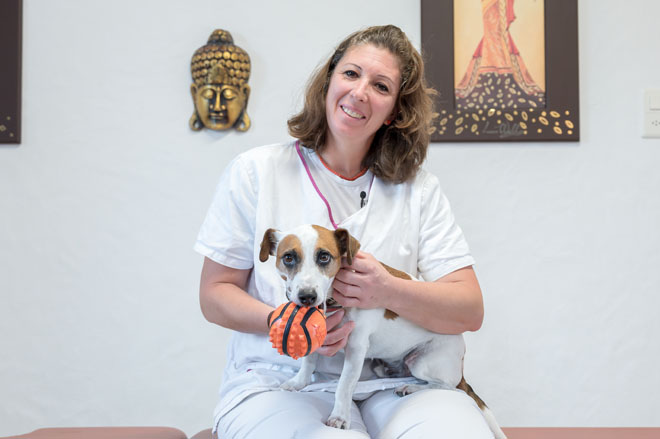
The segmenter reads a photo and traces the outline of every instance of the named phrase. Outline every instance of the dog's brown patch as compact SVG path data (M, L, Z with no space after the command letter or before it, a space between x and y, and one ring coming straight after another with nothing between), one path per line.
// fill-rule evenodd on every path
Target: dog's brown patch
M269 255L275 255L275 250L277 243L275 236L275 229L269 228L264 234L261 245L259 256L259 261L264 262L268 260Z
M346 229L340 228L334 231L334 235L338 245L340 254L343 256L345 255L347 260L348 265L352 265L353 259L359 250L360 249L360 245L359 241L352 236Z
M317 225L311 225L318 232L318 239L315 248L315 253L321 250L324 250L330 253L332 257L332 261L325 266L319 268L329 277L335 276L341 267L341 252L333 231Z
M389 320L393 320L397 318L398 316L398 314L393 311L386 309L384 314L384 318Z
M465 380L463 376L460 382L456 387L461 390L462 390L475 401L480 409L482 410L487 407L484 401L477 395L469 384Z
M410 280L412 278L409 274L399 270L393 268L381 262L381 265L392 275L398 278Z
M381 265L392 275L398 278L407 279L411 279L411 276L404 272L393 268L381 262ZM384 315L385 319L393 320L397 318L398 314L390 310L386 309Z
M288 267L283 264L282 259L283 255L289 252L295 253L299 261L302 261L304 256L302 248L302 244L298 236L294 235L287 235L281 240L277 246L277 266L280 272L288 272L292 275L298 272L300 268L300 264L297 264L292 267Z
M317 243L316 248L322 248L330 252L334 258L339 259L341 256L339 247L333 232L323 227L316 225L311 226L317 231L318 235L318 239Z

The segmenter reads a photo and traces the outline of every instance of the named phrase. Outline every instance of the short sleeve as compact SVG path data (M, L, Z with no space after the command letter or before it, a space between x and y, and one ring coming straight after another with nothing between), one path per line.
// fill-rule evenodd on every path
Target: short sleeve
M237 269L251 269L254 264L254 240L257 197L257 191L252 170L240 156L230 163L222 175L218 184L211 204L198 235L194 250L220 264Z
M437 178L431 174L427 174L422 190L418 260L418 270L425 281L434 281L454 271L464 267L473 265L474 261L462 231L456 223L448 200L442 191Z

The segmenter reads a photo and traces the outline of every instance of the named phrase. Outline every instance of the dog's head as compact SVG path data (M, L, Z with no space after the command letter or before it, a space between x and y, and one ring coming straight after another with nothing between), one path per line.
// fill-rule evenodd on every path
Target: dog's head
M347 262L350 266L360 246L359 242L344 229L338 229L334 231L315 225L305 225L285 233L270 229L265 232L260 249L260 261L265 262L271 254L277 258L276 267L286 284L286 294L288 299L299 305L308 307L321 305L330 297L332 290L331 286L335 276L341 267L341 258L346 256Z

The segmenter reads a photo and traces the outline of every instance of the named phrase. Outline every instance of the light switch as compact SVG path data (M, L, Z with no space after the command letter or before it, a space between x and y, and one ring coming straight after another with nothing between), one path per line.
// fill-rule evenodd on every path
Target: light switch
M660 111L660 92L658 93L651 92L649 95L649 110L654 111Z
M643 138L660 138L660 90L645 90L644 95L644 127Z

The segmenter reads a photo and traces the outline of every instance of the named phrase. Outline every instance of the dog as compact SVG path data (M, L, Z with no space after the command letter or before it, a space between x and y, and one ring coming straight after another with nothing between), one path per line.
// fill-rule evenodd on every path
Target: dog
M352 396L360 375L365 359L374 359L374 372L381 377L413 375L427 384L408 384L394 390L398 395L403 396L424 389L460 389L472 398L481 410L489 427L497 439L507 439L490 410L467 383L463 376L464 340L462 335L448 335L434 333L408 321L389 310L348 308L343 319L355 321L355 327L349 336L345 349L345 360L336 391L334 407L326 425L344 430L350 427L350 409ZM276 256L276 267L286 286L287 299L305 307L319 307L332 300L332 283L341 266L343 256L349 266L360 247L359 242L344 229L331 230L315 225L302 225L286 233L269 228L264 234L259 256L260 262L266 262L270 256ZM286 390L297 391L308 385L316 366L318 354L313 354L304 357L301 368L296 375L280 387ZM394 276L410 279L415 279L407 274L382 264Z

